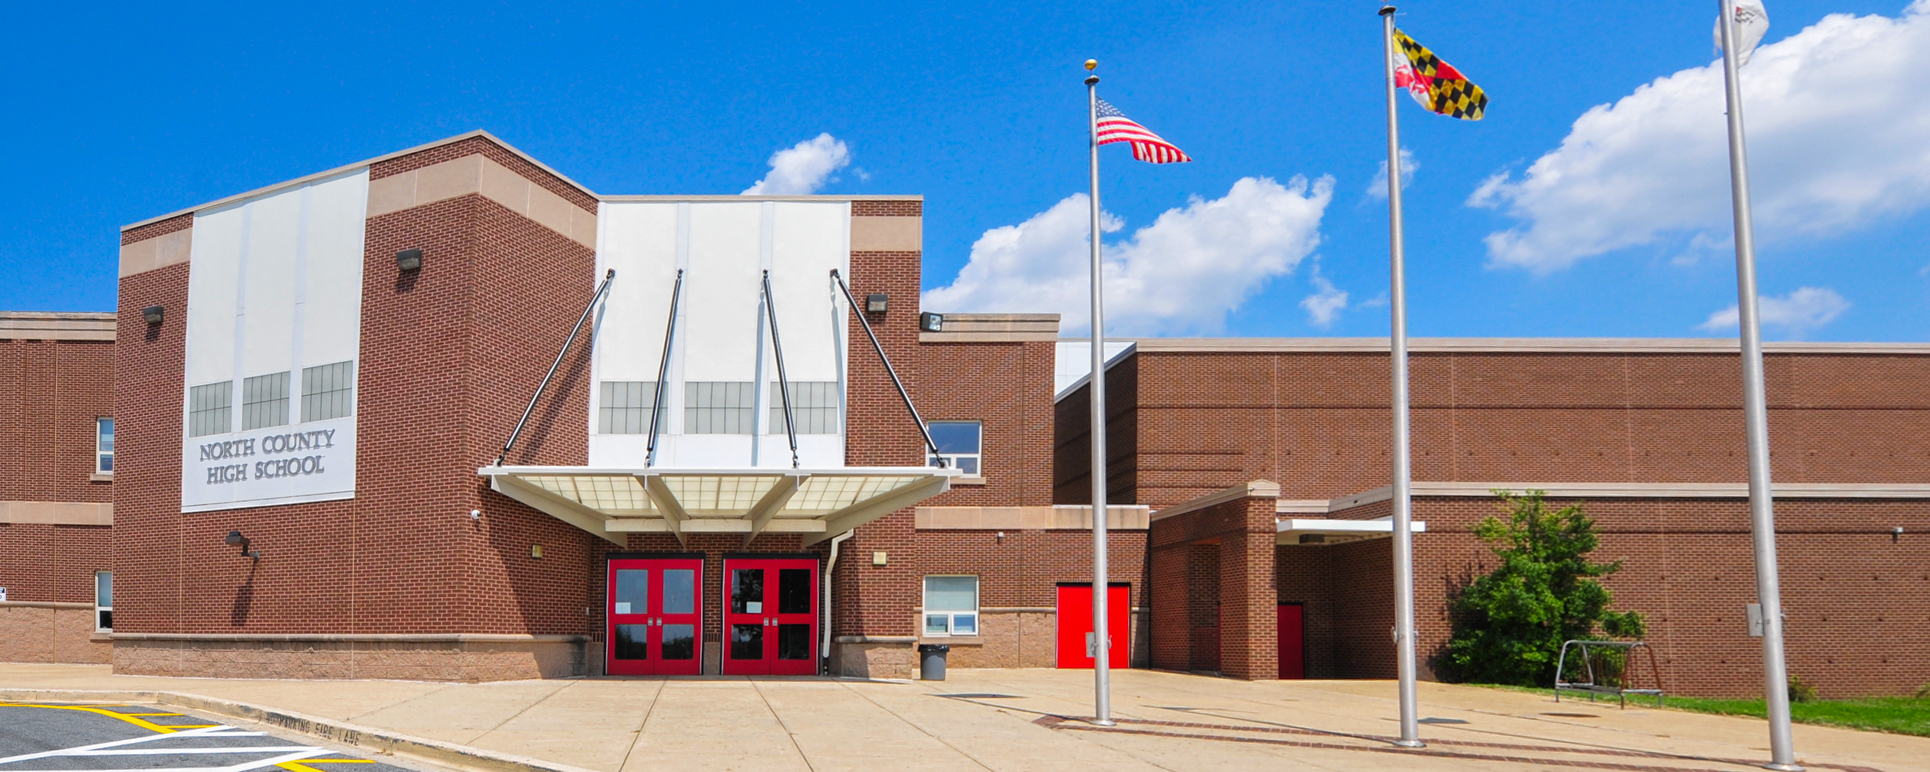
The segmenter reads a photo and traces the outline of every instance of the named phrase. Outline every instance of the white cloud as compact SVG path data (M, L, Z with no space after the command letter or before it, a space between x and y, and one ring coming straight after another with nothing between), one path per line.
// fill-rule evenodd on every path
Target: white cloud
M1830 288L1802 287L1782 297L1764 296L1759 299L1760 323L1766 327L1777 327L1794 336L1799 336L1829 323L1851 307L1851 303ZM1733 330L1739 328L1739 311L1737 306L1732 305L1725 309L1713 313L1699 328L1711 331Z
M1306 310L1310 324L1324 329L1330 327L1338 319L1339 313L1348 306L1349 293L1338 289L1327 279L1320 275L1316 266L1310 277L1310 282L1317 291L1305 297L1300 302L1301 307Z
M1189 331L1218 332L1226 317L1272 278L1289 273L1319 245L1319 223L1332 195L1333 179L1327 176L1311 182L1297 175L1284 186L1269 178L1241 178L1221 199L1192 198L1186 207L1166 210L1153 223L1104 248L1108 334L1149 335ZM1059 312L1064 331L1089 330L1089 198L1077 193L1019 224L989 229L973 245L969 261L950 285L923 292L922 306L933 311ZM1108 214L1102 223L1103 232L1118 232L1124 222Z
M1368 198L1384 202L1388 197L1388 162L1382 159L1375 175L1368 184L1365 192ZM1399 161L1401 168L1401 188L1404 192L1411 184L1415 173L1419 167L1419 163L1413 157L1412 151L1404 147L1399 150Z
M1743 72L1756 229L1763 240L1839 232L1883 216L1913 212L1930 205L1930 103L1919 90L1922 53L1930 48L1930 0L1917 0L1899 17L1832 15L1790 37L1759 49ZM1486 238L1491 264L1548 272L1605 252L1688 236L1696 249L1729 241L1732 231L1722 73L1718 63L1661 77L1611 105L1595 106L1576 120L1560 147L1538 158L1519 179L1505 172L1488 179L1470 196L1469 205L1501 208L1522 223Z
M829 180L831 175L849 164L852 156L846 143L827 133L822 133L818 136L772 154L768 162L772 170L763 178L744 191L741 195L799 195L815 193Z

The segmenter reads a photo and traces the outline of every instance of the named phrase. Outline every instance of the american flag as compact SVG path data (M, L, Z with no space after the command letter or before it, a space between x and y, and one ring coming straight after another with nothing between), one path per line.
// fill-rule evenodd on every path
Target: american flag
M1118 109L1101 98L1097 103L1097 138L1100 145L1122 142L1131 142L1133 159L1156 164L1193 161L1190 157L1179 148L1123 115Z

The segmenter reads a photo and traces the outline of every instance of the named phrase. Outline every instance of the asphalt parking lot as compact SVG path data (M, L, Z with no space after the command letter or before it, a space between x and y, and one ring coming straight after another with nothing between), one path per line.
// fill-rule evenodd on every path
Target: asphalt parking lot
M169 770L179 772L244 772L274 768L295 772L411 772L415 771L349 754L281 735L218 723L166 709L136 705L115 705L0 702L0 772L64 772L70 770Z

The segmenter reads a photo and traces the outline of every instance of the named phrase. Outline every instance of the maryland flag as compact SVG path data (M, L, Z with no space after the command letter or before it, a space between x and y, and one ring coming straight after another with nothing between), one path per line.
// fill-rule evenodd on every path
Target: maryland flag
M1419 104L1435 113L1468 120L1481 120L1488 100L1483 91L1454 68L1396 28L1394 33L1404 64L1397 63L1395 74L1396 85L1406 89Z

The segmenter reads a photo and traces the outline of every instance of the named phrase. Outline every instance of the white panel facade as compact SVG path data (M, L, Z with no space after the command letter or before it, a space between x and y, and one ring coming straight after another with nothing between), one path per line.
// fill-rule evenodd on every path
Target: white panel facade
M355 401L368 178L365 169L196 214L196 239L191 251L186 354L187 394L183 394L182 511L187 512L353 498L355 486ZM304 369L336 364L327 382L338 390L310 398L313 415L304 416ZM225 397L228 414L217 431L208 430L207 404Z
M676 468L790 467L791 457L782 424L771 420L777 369L761 296L763 270L770 270L789 380L832 384L837 418L830 433L799 435L800 459L805 467L843 467L844 332L848 310L829 280L830 269L848 270L849 210L848 202L746 202L691 201L604 202L599 215L598 277L613 267L618 275L596 329L589 456L591 466L644 466L650 436L635 431L636 421L610 423L602 410L606 383L654 383L658 377L673 283L679 266L685 270L675 341L670 357L656 466ZM693 388L730 392L740 409L728 416L728 430L718 429L727 416L687 401L692 384L734 384Z

